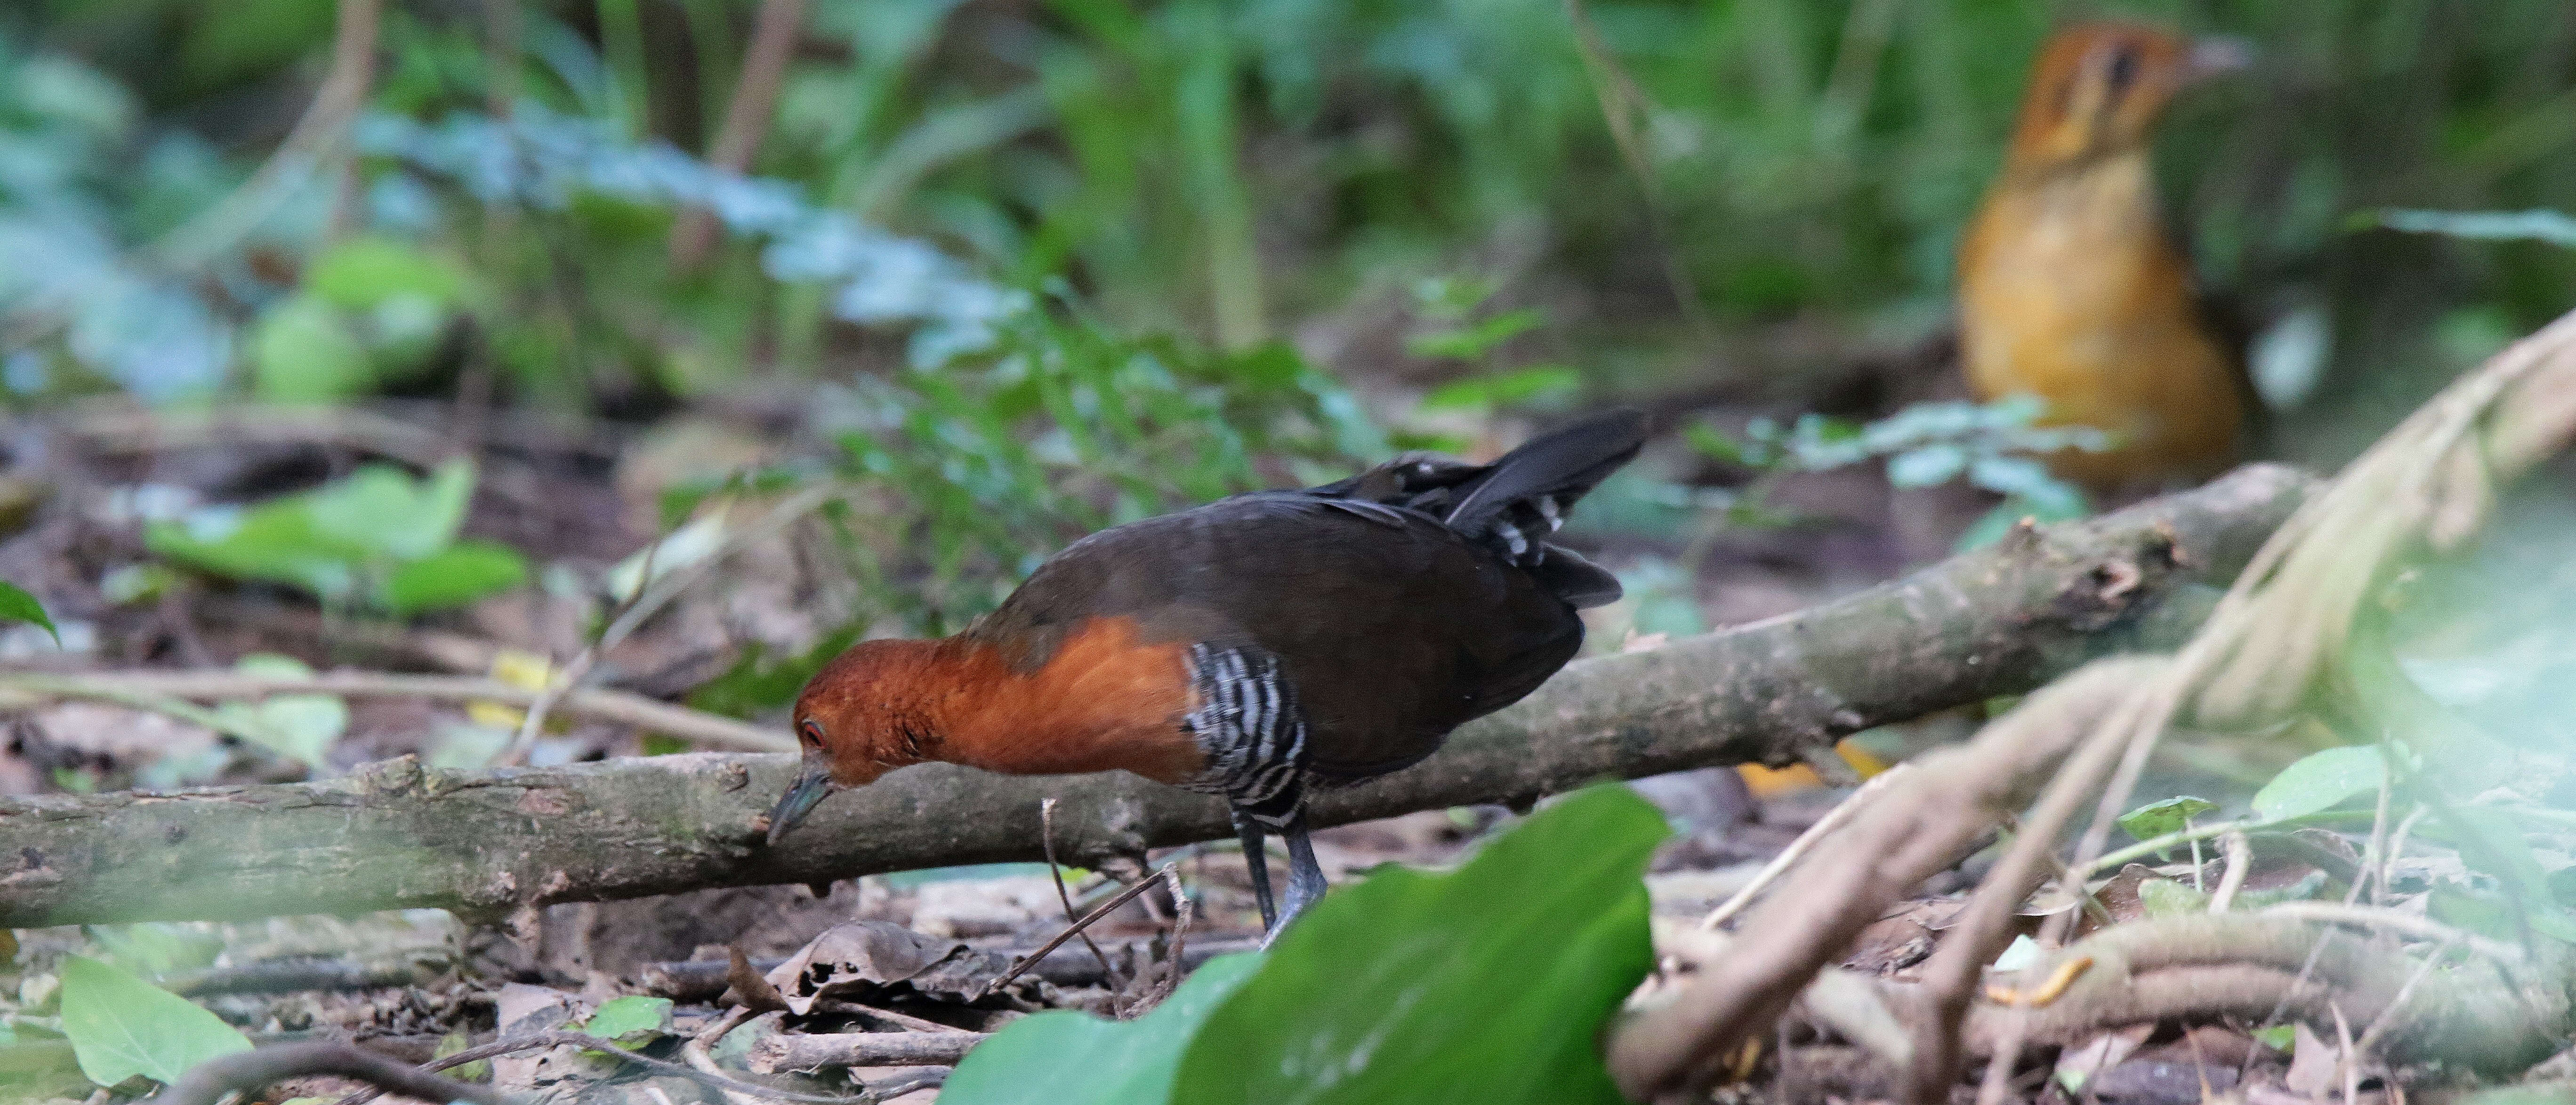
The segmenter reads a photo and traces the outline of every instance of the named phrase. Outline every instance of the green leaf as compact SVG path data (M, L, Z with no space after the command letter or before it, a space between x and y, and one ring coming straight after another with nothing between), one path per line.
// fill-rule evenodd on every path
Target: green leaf
M2554 210L2534 209L2517 212L2468 212L2398 209L2385 209L2375 213L2378 225L2405 232L2428 233L2471 240L2538 241L2559 246L2576 247L2576 218ZM2365 222L2372 216L2362 215Z
M250 339L254 394L261 400L278 403L331 403L362 395L375 387L375 375L362 342L333 306L316 298L297 294L275 305L261 316Z
M249 1038L208 1011L105 962L78 956L67 957L60 968L62 1029L84 1074L100 1086L113 1086L139 1074L167 1084L200 1062L252 1048Z
M1159 1006L1133 1022L1115 1022L1072 1011L1045 1011L1014 1022L967 1054L941 1089L940 1099L948 1105L1000 1105L1023 1102L1035 1105L1153 1105L1170 1101L1173 1080L1184 1049L1209 1015L1262 965L1259 952L1216 957L1199 968Z
M1770 451L1751 443L1739 440L1705 423L1694 423L1683 428L1684 440L1696 451L1703 455L1723 462L1756 468L1763 467L1770 458Z
M2277 1052L2287 1053L2295 1046L2295 1025L2284 1024L2259 1029L2251 1033L2253 1038L2267 1047Z
M1536 308L1523 308L1498 314L1467 327L1436 332L1415 337L1407 342L1408 352L1415 357L1473 359L1512 337L1544 324L1544 314Z
M2321 750L2290 764L2257 792L2251 803L2254 814L2266 821L2278 821L2324 811L2360 794L2377 792L2384 782L2386 764L2378 747L2347 746Z
M464 606L484 597L519 586L527 579L527 566L522 555L506 546L484 541L464 541L427 558L400 565L387 575L380 592L380 606L398 617Z
M2187 826L2191 818L2215 810L2217 805L2192 796L2181 796L2142 806L2120 817L2118 824L2134 838L2143 841L2180 831Z
M491 1061L487 1059L478 1059L448 1068L445 1073L450 1077L460 1081L479 1083L489 1081L492 1073ZM465 1030L455 1030L444 1035L434 1050L434 1059L444 1059L467 1050L472 1044Z
M627 996L610 1000L597 1008L579 1031L609 1040L631 1050L670 1033L674 1003L671 999L645 996Z
M1598 785L1565 798L1494 841L1457 872L1438 876L1392 868L1318 903L1276 942L1265 967L1214 1012L1184 1055L1170 1100L1189 1103L1450 1101L1576 1103L1621 1101L1598 1056L1598 1032L1652 964L1643 873L1652 850L1670 831L1662 815L1623 786Z
M14 621L31 623L44 628L60 646L59 633L39 602L28 592L5 581L0 581L0 622Z
M333 601L349 598L357 582L357 564L367 552L318 531L301 497L289 496L246 509L224 506L200 509L180 521L155 522L146 527L145 545L154 554L221 575L291 584Z
M306 501L317 529L336 540L398 560L417 560L433 556L453 542L463 520L476 479L473 462L460 458L441 464L426 481L416 481L401 469L386 465L363 465L348 478L309 493Z
M341 241L314 260L305 277L305 288L329 303L349 310L371 310L395 296L417 297L443 309L455 305L465 292L467 279L461 269L444 259L397 240L364 234Z
M2141 904L2148 917L2174 917L2209 912L2210 896L2205 892L2171 879L2154 878L2144 880L2137 886Z
M1576 370L1561 366L1540 366L1510 372L1453 381L1436 388L1424 396L1417 407L1424 411L1455 410L1478 411L1495 407L1534 403L1566 396L1581 388L1582 376Z

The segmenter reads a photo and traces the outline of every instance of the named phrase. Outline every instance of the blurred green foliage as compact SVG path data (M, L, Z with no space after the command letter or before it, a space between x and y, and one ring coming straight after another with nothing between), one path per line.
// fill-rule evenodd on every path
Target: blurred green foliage
M1265 954L1213 961L1152 1013L1126 1024L1066 1011L1044 1012L1014 1023L962 1062L942 1096L960 1104L1043 1100L1065 1102L1467 1101L1576 1103L1621 1101L1603 1065L1598 1042L1608 1020L1654 964L1643 875L1652 852L1671 832L1662 815L1622 785L1594 785L1566 796L1495 838L1455 872L1433 876L1388 865L1358 885L1337 889L1294 922Z
M457 538L476 479L472 462L455 459L422 480L387 465L366 465L341 482L243 507L225 505L200 508L181 520L153 522L145 533L146 546L162 557L224 576L289 584L310 592L338 610L361 606L398 617L459 606L522 582L528 573L521 555L493 542Z
M953 626L991 603L993 586L1080 530L1254 485L1331 475L1386 448L1334 373L1367 373L1379 406L1416 411L1390 443L1457 447L1492 414L1717 388L1795 412L1860 353L1921 337L1944 314L1954 238L1994 170L2037 43L2067 18L2123 14L2251 40L2259 66L2182 101L2159 139L2164 191L2210 283L2305 319L2287 345L2337 359L2275 387L2324 411L2281 439L2290 453L2333 460L2462 364L2564 307L2576 259L2536 243L2356 229L2356 210L2417 230L2426 211L2576 210L2576 124L2565 44L2576 16L2552 1L2265 4L2147 0L2111 5L1953 0L1437 0L1064 0L1000 7L931 0L813 6L747 175L709 167L757 6L747 0L514 4L501 42L481 6L387 5L373 86L356 125L279 151L332 51L329 0L43 0L0 16L0 403L33 404L113 387L162 403L236 396L329 403L384 393L446 395L489 380L506 402L634 419L780 375L830 384L806 463L760 481L849 480L844 546L883 613L918 631ZM2013 498L1971 541L2025 514L2062 517L2083 506L2035 465L1898 420L1932 436L1871 453L1907 485L1963 477ZM718 245L702 263L675 262L672 229L691 208L714 215ZM1780 456L1843 443L1843 423L1780 419ZM1335 359L1306 365L1283 339ZM423 609L380 590L361 601Z
M2031 51L2054 23L2080 15L2128 15L2249 38L2263 59L2253 75L2188 99L2167 128L2161 163L2184 233L2215 283L2263 292L2286 282L2323 291L2345 336L2387 338L2461 304L2493 303L2520 329L2555 311L2575 270L2567 258L2516 246L2433 246L2344 232L2344 213L2370 203L2453 209L2576 208L2564 43L2572 16L2554 2L2258 5L2152 0L2123 4L1749 0L1723 2L1065 0L999 10L940 0L892 0L814 10L756 169L826 210L932 243L1010 288L1064 276L1122 332L1172 331L1232 351L1374 300L1388 287L1469 264L1493 270L1525 301L1553 280L1593 290L1556 319L1599 385L1630 391L1694 355L1690 312L1710 312L1741 373L1800 367L1757 337L1769 321L1819 312L1864 335L1914 330L1940 309L1955 234L1995 166ZM238 314L290 311L277 331L347 377L351 344L296 300L297 282L212 261L232 293L187 312L153 271L112 264L209 208L238 182L294 104L289 73L327 52L333 6L323 0L48 0L0 21L5 139L37 159L0 182L10 212L77 211L79 233L42 232L58 255L86 249L128 316L166 316L155 356L103 339L54 370L120 365L126 378L182 370L199 387L263 359L230 336L271 330ZM534 223L426 216L453 193L390 185L376 145L355 208L317 183L234 237L238 248L283 250L290 274L334 238L330 221L435 242L488 277L497 309L481 337L533 392L579 402L597 387L704 388L757 363L819 369L838 352L825 288L769 285L741 246L694 274L664 264L669 197L583 198ZM500 90L623 139L706 148L730 96L752 4L522 5L514 54L495 54L476 11L398 6L386 12L376 109L429 123L484 110ZM16 312L105 314L18 287L0 290ZM183 110L222 97L269 105L236 121ZM467 152L488 171L507 157L489 146Z

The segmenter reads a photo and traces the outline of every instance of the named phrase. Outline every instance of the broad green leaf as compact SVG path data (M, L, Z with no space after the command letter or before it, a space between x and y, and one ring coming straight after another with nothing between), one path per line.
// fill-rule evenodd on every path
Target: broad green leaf
M60 644L59 633L39 602L25 590L0 580L0 622L14 621L31 623L42 627Z
M1652 850L1670 831L1662 815L1623 786L1590 786L1535 815L1449 875L1389 869L1320 902L1280 937L1263 969L1213 1013L1183 1057L1170 1100L1191 1103L1474 1101L1493 1104L1620 1102L1599 1057L1597 1040L1605 1021L1652 965L1643 872Z
M366 556L365 550L318 531L302 497L290 496L248 508L210 507L195 511L181 521L151 523L145 530L146 547L155 554L221 575L291 584L330 600L349 599L357 582L356 563Z
M2250 1033L2254 1039L2274 1051L2286 1053L2292 1049L2295 1043L2296 1029L2294 1025L2283 1024L2260 1029Z
M305 277L305 286L322 300L349 310L370 310L397 296L417 297L442 308L454 305L466 291L466 276L454 263L405 243L381 236L361 235L339 242L314 260Z
M2183 830L2193 817L2215 810L2217 805L2192 796L2179 796L2143 806L2121 816L2118 824L2133 837L2141 842Z
M1158 1105L1171 1100L1173 1080L1185 1046L1209 1015L1262 965L1259 952L1216 957L1199 968L1161 1004L1133 1022L1116 1022L1072 1011L1045 1011L1014 1022L967 1054L940 1091L945 1105Z
M330 403L364 394L375 386L375 375L363 344L335 308L322 300L298 294L278 303L261 316L250 339L254 394L263 401L282 403Z
M389 465L363 465L348 478L308 493L316 529L338 540L401 561L428 558L450 545L461 526L475 481L474 463L460 458L441 464L425 482Z
M84 1074L100 1086L112 1086L138 1074L169 1084L197 1063L252 1048L249 1038L208 1011L105 962L78 956L67 957L60 968L62 1029Z
M2358 795L2377 792L2385 778L2385 762L2378 747L2347 746L2321 750L2290 764L2258 791L2250 803L2255 814L2266 821L2278 821L2324 811Z
M627 996L610 1000L598 1007L579 1031L609 1040L631 1050L670 1033L674 1003L671 999L645 996Z
M384 578L379 605L400 618L418 613L455 608L523 584L528 576L525 560L516 550L495 543L469 540L459 543L429 557L398 566Z

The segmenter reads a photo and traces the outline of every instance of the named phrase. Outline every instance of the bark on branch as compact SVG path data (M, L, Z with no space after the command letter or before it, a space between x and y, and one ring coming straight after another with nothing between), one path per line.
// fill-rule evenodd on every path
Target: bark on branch
M829 800L776 848L761 846L766 811L794 771L790 756L693 754L538 769L431 770L406 757L320 783L0 800L0 927L436 907L493 915L531 904L624 898L727 885L810 883L891 870L1040 857L1039 801L1057 795L1056 842L1078 863L1232 833L1221 802L1121 774L1017 779L925 764ZM1465 803L1524 803L1607 776L1633 777L1713 764L1794 762L1852 731L2035 687L2100 653L2172 645L2206 613L2212 584L2229 578L2314 485L2292 469L2255 465L2207 486L2087 522L2016 533L1997 546L1802 612L1641 652L1577 662L1521 704L1460 729L1442 752L1410 770L1316 797L1312 820L1325 826Z

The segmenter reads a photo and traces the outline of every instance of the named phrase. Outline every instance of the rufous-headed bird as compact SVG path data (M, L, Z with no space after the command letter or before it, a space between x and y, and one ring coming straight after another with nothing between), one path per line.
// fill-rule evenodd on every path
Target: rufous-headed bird
M2166 232L2152 178L2148 145L2156 122L2176 92L2202 77L2243 66L2247 49L2231 39L2191 43L2149 25L2105 22L2069 26L2049 39L2035 63L2002 172L1984 199L1958 250L1961 357L1971 389L1982 401L2028 393L2046 402L2043 424L2092 426L2112 436L2109 452L2064 451L2048 460L2060 475L2104 490L2210 475L2235 460L2252 406L2238 343L2222 335L2198 294L2189 261Z
M1120 770L1228 799L1266 931L1273 936L1326 889L1303 819L1307 787L1354 782L1406 768L1433 753L1456 726L1522 699L1576 655L1585 631L1577 610L1614 601L1621 591L1613 576L1547 539L1573 503L1640 450L1644 419L1624 410L1590 418L1534 439L1487 466L1410 454L1346 480L1313 488L1250 493L1095 533L1054 555L994 611L951 638L861 642L827 664L800 693L792 716L804 753L802 773L770 815L769 842L774 843L831 791L864 785L901 766L938 760L1014 775ZM1263 835L1284 836L1292 862L1283 908L1273 906Z

